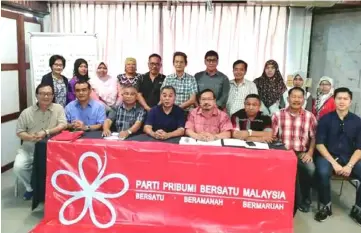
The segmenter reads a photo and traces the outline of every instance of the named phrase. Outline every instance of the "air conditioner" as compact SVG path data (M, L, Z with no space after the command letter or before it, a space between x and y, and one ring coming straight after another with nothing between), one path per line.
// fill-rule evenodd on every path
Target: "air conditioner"
M270 5L283 6L302 7L331 7L335 5L336 3L340 3L344 2L342 0L320 1L286 1L278 0L280 1L261 0L248 0L248 2L247 3L251 5Z

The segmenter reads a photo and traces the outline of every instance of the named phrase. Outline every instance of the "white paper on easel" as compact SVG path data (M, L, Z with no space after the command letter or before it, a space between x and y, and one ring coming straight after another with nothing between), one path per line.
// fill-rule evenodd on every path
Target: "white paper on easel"
M247 146L246 142L244 140L236 139L223 139L223 142L225 146L230 146L245 147Z
M259 142L252 142L256 145L254 146L250 146L247 144L246 143L246 148L253 149L261 149L268 150L269 148L268 144L267 143Z

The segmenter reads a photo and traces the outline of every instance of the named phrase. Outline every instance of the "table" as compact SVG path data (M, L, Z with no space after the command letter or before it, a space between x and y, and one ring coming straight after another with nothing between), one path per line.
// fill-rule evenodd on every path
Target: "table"
M33 189L32 210L38 207L39 204L45 200L45 188L46 166L46 159L47 143L50 138L45 138L36 144L34 154L32 177L31 182ZM137 141L142 142L146 141L150 142L154 141L155 142L163 142L175 144L179 144L180 137L172 138L163 141L155 139L144 134L137 134L139 135L134 135L126 139L126 141ZM102 138L102 131L93 131L91 132L85 132L82 138L97 139ZM279 147L269 144L270 148L275 149L285 150L284 146Z
M59 232L181 232L281 232L292 232L293 228L292 211L297 159L292 151L278 150L252 150L240 148L229 148L198 146L189 146L152 142L123 142L94 139L81 139L74 142L61 142L53 141L47 144L47 166L45 215L43 221L32 232L36 233ZM86 209L83 213L85 206L90 207L88 201L73 204L75 196L91 201L95 210ZM100 208L102 198L106 197L113 209ZM110 177L123 179L122 183L115 183ZM84 180L88 180L96 192L88 188ZM159 196L160 200L153 199ZM147 137L143 135L137 138Z

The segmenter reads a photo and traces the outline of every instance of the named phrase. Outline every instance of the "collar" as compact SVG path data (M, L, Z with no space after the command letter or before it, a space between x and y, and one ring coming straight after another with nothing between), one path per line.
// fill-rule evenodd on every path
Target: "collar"
M290 111L290 107L288 107L285 109L287 113L288 112L291 116L297 116L295 115ZM305 114L305 110L302 108L301 108L298 116L304 115Z
M164 111L162 104L156 106L160 109L160 111L167 115L171 115L173 112L176 106L177 105L173 105L171 111L170 110L169 114L166 114Z
M217 69L215 73L216 74L211 75L206 71L203 72L210 77L216 76L219 75L219 71Z
M90 98L87 106L89 107L93 107L94 103L94 100L91 99ZM77 107L81 107L81 105L79 101L77 100L79 99L74 100L76 101L75 104Z
M217 107L213 107L212 113L211 116L217 116L219 112L218 108ZM203 115L203 112L201 107L197 107L197 111L196 109L198 115Z
M38 103L37 102L34 106L33 104L33 110L34 112L38 110L40 110ZM53 111L54 110L54 106L52 102L48 107L47 110Z
M236 83L235 79L231 80L230 83L236 86L241 86L245 84L246 83L246 79L244 78L242 83L239 84L241 85L237 85L237 83Z
M161 72L160 74L159 72L158 75L154 78L157 79L162 77L162 76ZM144 76L148 76L150 79L150 72L148 72L144 74Z
M258 111L258 112L254 118L255 119L253 120L258 119L261 117L262 113L262 111ZM245 114L248 120L249 119L250 119L247 114L245 111Z
M351 115L350 111L348 111L344 118L342 119L344 120L341 120L341 119L338 114L336 110L334 112L337 118L341 121L344 121L348 119Z
M185 71L181 77L178 77L176 73L174 73L174 79L178 79L182 80L186 77L186 73Z
M124 103L123 103L119 106L125 110L127 110L127 109ZM133 107L128 110L128 111L134 109L138 108L137 107L136 103Z

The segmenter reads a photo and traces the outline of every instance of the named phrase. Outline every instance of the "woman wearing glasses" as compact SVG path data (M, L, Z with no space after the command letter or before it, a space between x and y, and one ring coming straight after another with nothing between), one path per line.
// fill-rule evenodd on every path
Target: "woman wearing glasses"
M332 78L326 76L322 76L319 82L319 86L315 103L313 108L313 112L317 119L318 120L323 116L330 112L335 111L336 109L335 102L333 97L334 89L334 83Z
M68 102L67 100L68 86L68 79L60 73L64 72L63 71L65 67L66 62L64 57L60 55L54 55L50 57L49 61L49 65L51 69L51 72L43 76L41 83L44 84L51 86L54 91L53 102L53 103L57 103L65 107Z

